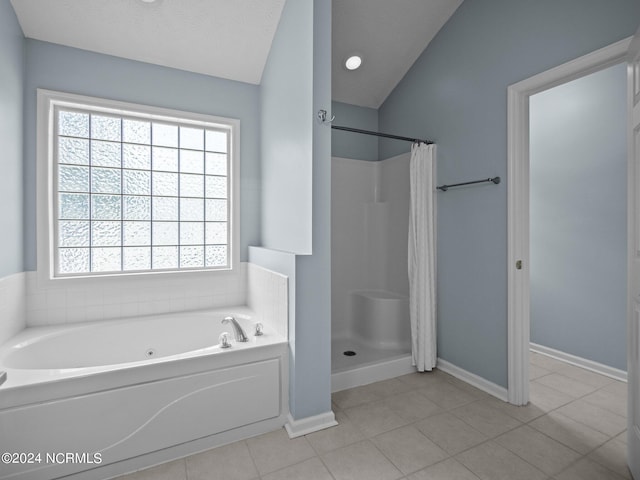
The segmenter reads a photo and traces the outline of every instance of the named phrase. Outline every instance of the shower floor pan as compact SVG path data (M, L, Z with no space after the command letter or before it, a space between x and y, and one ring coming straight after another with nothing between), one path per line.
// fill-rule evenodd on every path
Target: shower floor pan
M403 349L389 349L375 348L351 338L344 338L332 340L332 391L334 392L391 378L398 376L415 372L415 367L411 365L411 354L409 350ZM354 352L356 355L350 354L345 355L345 352Z

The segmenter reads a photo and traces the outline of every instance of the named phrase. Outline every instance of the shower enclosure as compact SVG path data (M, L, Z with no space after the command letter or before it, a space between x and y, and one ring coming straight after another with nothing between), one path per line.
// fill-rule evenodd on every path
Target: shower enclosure
M409 206L409 153L381 161L368 161L334 157L332 161L332 385L335 391L415 371L411 364L411 344L408 295L407 254Z

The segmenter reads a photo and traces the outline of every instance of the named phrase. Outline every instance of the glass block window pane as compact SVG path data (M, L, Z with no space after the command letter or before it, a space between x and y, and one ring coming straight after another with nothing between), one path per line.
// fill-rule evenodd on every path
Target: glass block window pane
M221 131L208 130L206 133L206 150L211 152L215 152L226 153L227 151L228 136L227 132Z
M65 164L89 165L89 141L85 139L72 138L66 137L59 137L58 146L59 163Z
M96 139L120 142L121 140L121 126L122 120L120 118L96 115L91 115L91 138Z
M88 105L85 112L82 107L71 109L57 106L54 144L56 208L55 220L56 276L83 275L99 273L138 272L158 270L225 268L229 267L229 159L230 131L216 126L196 125L177 118L173 121L158 121L147 115L135 112L93 112Z
M135 169L150 170L151 166L151 147L147 145L124 144L122 153L123 157L123 167L129 169Z
M123 129L123 141L129 143L134 143L146 145L150 145L151 133L151 122L124 118L122 123Z
M169 125L158 123L154 123L152 127L152 141L153 145L169 147L178 147L178 127L174 125Z
M91 219L96 220L119 220L122 218L121 209L121 196L117 195L92 195L92 214Z
M143 271L151 269L151 247L123 247L123 270L128 271L134 270Z

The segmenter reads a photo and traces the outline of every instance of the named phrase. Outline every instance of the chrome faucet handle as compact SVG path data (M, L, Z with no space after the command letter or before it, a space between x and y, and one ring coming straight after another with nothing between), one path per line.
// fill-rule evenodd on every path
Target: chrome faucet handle
M248 338L245 333L241 326L233 316L228 316L223 318L222 324L231 324L234 330L235 338L237 342L248 342Z
M263 324L258 322L258 323L255 324L255 336L261 336L264 334L263 331Z
M229 334L228 332L224 332L219 336L219 340L220 348L224 349L232 347L229 338Z

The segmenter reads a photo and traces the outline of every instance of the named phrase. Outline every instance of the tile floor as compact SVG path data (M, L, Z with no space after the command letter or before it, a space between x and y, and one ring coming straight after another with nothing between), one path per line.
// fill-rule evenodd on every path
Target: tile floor
M283 429L225 446L123 477L118 480L356 480L479 480L607 480L632 479L626 467L626 384L537 354L531 354L531 403L525 407L510 406L442 372L413 374L333 394L333 407L340 425L290 441Z

